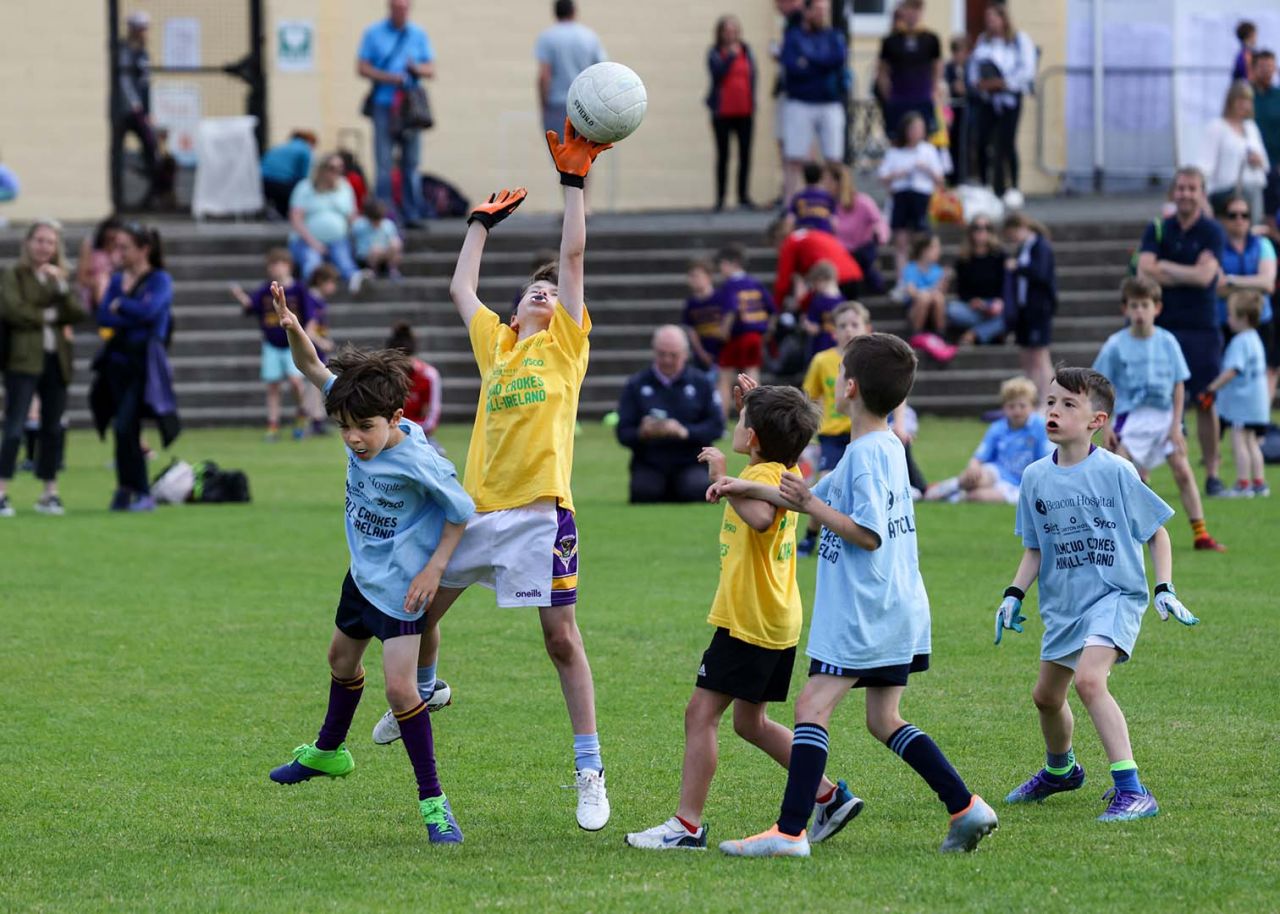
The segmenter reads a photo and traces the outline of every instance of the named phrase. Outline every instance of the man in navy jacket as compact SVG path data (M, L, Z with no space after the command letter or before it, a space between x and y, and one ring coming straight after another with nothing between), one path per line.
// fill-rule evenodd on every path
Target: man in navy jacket
M619 442L633 451L630 469L630 501L634 503L702 501L709 483L707 468L696 459L702 448L714 443L724 432L723 410L714 386L704 373L688 366L689 346L685 331L673 324L657 328L653 337L653 363L630 378L621 394L616 432Z
M786 98L783 109L783 154L785 162L784 191L787 200L800 188L802 170L816 134L823 159L828 162L842 161L845 149L845 97L848 48L846 37L831 26L831 0L807 0L803 21L787 27L780 55Z

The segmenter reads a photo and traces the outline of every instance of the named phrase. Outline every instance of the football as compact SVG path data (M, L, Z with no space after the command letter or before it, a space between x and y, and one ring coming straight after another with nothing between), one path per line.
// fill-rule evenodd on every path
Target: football
M604 143L618 142L633 133L643 119L648 104L645 86L636 73L624 65L614 62L602 62L589 67L579 74L569 88L566 101L569 118L578 133L595 142Z

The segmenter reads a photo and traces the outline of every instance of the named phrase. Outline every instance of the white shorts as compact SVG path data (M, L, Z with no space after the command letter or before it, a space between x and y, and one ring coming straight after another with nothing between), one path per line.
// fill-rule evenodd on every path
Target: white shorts
M1124 416L1118 432L1120 442L1138 468L1150 471L1160 466L1174 450L1169 435L1173 417L1173 411L1144 406L1135 409Z
M1001 494L1006 504L1017 504L1019 500L1020 489L1018 485L1005 480L1002 476L997 465L993 463L983 464L984 469L994 480L992 487Z
M843 157L845 141L845 110L840 102L806 102L787 99L783 108L783 154L785 159L793 161L808 160L814 135L817 135L823 158L828 161L840 161Z
M441 586L460 589L473 584L480 584L496 592L498 606L503 608L560 606L576 602L577 570L577 532L573 514L549 499L522 507L476 514L469 520L465 531L442 577Z
M1084 642L1084 647L1097 646L1109 647L1117 650L1120 655L1116 663L1126 662L1130 657L1123 650L1119 649L1111 638L1100 635L1088 635ZM1083 648L1063 657L1053 659L1051 662L1074 671L1083 652Z

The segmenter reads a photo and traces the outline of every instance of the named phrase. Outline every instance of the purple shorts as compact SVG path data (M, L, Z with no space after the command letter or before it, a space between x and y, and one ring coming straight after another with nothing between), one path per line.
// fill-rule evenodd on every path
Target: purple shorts
M552 564L552 585L551 606L571 605L577 603L578 561L578 533L574 513L561 506L557 506L557 532L553 547Z

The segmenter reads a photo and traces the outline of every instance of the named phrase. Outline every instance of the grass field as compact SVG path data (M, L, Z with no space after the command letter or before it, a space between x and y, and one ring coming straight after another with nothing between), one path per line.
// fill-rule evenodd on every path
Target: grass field
M925 505L918 508L921 561L933 608L933 668L908 689L903 714L936 738L971 786L998 807L1002 828L973 855L939 856L947 818L925 784L864 730L857 696L833 720L831 770L868 801L864 815L807 861L734 861L717 854L648 854L623 847L622 833L656 824L674 811L682 747L682 714L709 631L704 618L716 584L719 507L626 507L625 455L597 425L579 439L574 486L583 544L580 620L595 673L613 819L602 833L580 833L573 820L571 736L558 688L531 612L496 610L487 590L470 591L445 620L441 675L454 686L455 705L433 717L442 777L467 838L460 849L428 846L403 748L372 746L368 732L383 709L378 648L371 648L369 686L349 740L358 768L347 780L278 788L265 776L321 723L328 678L324 654L346 556L341 526L343 459L335 439L263 445L256 431L189 432L178 444L180 455L246 469L253 483L253 505L169 507L151 516L108 516L110 448L76 433L62 490L70 513L60 520L31 513L37 485L25 476L12 489L19 516L0 523L0 871L0 911L339 911L394 910L630 911L1025 910L1263 911L1280 909L1280 804L1273 775L1280 761L1280 681L1276 673L1276 554L1280 501L1210 504L1210 527L1232 550L1224 556L1193 553L1183 517L1171 521L1179 593L1204 622L1191 630L1149 616L1134 659L1112 677L1146 781L1163 805L1159 818L1120 826L1095 823L1109 779L1100 744L1077 700L1077 752L1090 775L1085 788L1036 808L1005 808L998 800L1041 763L1043 749L1029 695L1037 667L1039 619L993 648L991 616L1020 556L1010 507ZM761 830L776 815L785 773L726 726L707 816L712 842ZM931 478L959 468L981 433L976 422L927 421L918 456ZM447 428L441 438L461 465L465 429ZM813 565L800 565L806 607L812 594ZM1167 470L1155 479L1166 500L1176 499ZM790 708L775 707L774 718L791 724Z

